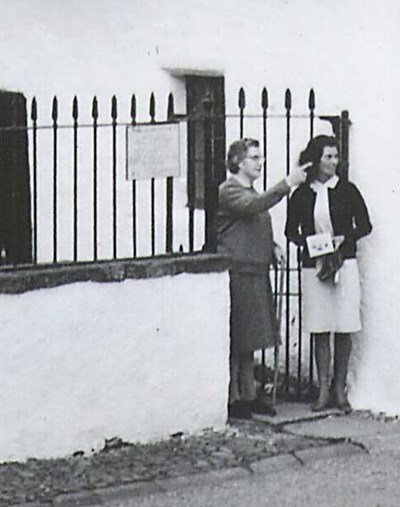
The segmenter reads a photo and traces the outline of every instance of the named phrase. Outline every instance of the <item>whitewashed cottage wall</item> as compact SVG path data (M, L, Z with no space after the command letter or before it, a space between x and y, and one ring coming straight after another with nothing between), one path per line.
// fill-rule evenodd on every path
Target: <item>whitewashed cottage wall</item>
M139 118L147 119L149 91L156 93L159 110L165 112L168 92L174 92L177 99L176 112L184 112L185 100L183 78L174 77L179 69L187 73L203 72L225 76L227 112L235 108L238 88L246 86L249 112L258 108L260 89L268 85L271 113L283 113L283 91L289 86L293 92L293 112L304 112L309 89L314 88L317 93L317 112L334 114L347 108L352 116L350 177L361 189L369 206L374 229L372 235L360 243L360 262L362 271L364 328L355 341L355 350L351 379L351 400L355 407L400 414L400 402L398 365L400 358L398 295L400 287L398 271L399 243L397 235L400 183L400 145L398 141L399 96L400 6L396 0L341 0L334 2L315 0L254 0L242 1L192 0L183 4L180 0L108 1L1 0L2 13L0 24L3 42L0 46L1 88L23 92L28 99L37 96L40 106L39 117L49 116L51 98L55 93L59 97L61 117L69 116L72 96L79 95L82 110L89 114L91 98L96 94L101 104L110 100L115 93L120 100L120 111L128 112L131 92L137 95ZM281 238L284 211L283 206L273 212L277 234ZM277 151L273 159L278 169L284 160L284 153ZM99 110L102 119L109 115L109 106ZM239 134L233 129L228 132L228 142ZM299 149L307 138L294 140ZM272 169L271 181L280 175Z

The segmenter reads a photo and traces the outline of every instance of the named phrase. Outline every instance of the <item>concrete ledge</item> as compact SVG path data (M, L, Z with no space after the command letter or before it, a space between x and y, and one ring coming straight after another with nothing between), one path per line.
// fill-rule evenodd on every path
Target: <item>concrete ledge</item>
M229 266L229 261L227 257L215 254L185 254L137 259L124 259L113 261L105 261L90 263L63 263L47 265L9 267L0 269L0 293L7 294L18 294L38 289L55 287L73 283L90 281L99 282L118 282L128 279L136 279L157 278L165 276L172 276L184 273L202 273L219 272L227 270Z
M125 502L138 496L149 495L162 492L162 489L154 482L142 482L133 484L81 492L61 495L55 498L53 502L53 506L66 507L91 507L109 505L115 502Z

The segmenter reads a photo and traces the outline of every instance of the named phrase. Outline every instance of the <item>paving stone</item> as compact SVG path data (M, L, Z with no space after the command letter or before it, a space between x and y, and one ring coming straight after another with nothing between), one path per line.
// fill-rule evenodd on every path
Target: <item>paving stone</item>
M339 458L347 458L356 454L364 454L367 456L368 452L361 447L350 442L344 442L330 445L316 449L306 449L294 452L294 456L305 466L310 463L322 460L335 460Z
M287 430L298 435L307 436L314 438L327 438L338 439L343 438L352 439L356 439L370 435L375 436L381 434L400 434L400 421L396 420L392 421L386 421L373 418L364 412L354 412L348 415L331 415L322 419L310 421L304 421L289 423L286 427Z

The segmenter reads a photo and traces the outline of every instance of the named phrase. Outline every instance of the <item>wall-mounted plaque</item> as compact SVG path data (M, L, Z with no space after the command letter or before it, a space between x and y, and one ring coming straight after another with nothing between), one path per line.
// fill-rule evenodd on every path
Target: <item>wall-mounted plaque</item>
M126 164L127 180L133 180L159 178L163 178L180 175L180 132L178 123L167 123L163 124L147 125L128 126L126 133Z

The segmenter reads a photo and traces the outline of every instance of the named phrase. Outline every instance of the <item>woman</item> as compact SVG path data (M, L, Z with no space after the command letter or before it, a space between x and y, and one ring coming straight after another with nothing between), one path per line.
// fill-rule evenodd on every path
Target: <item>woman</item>
M230 285L231 305L230 328L231 345L230 358L230 380L228 413L230 417L250 418L252 413L271 413L271 408L256 398L253 368L254 368L253 354L255 350L273 346L278 332L269 277L269 269L275 258L282 255L282 251L274 244L271 220L268 210L289 193L291 187L305 181L306 175L304 170L298 169L266 192L258 193L253 187L253 182L260 176L263 159L260 152L258 141L253 139L243 139L233 143L228 150L228 168L232 176L220 185L219 193L218 230L218 251L230 256L232 262L230 272Z
M315 412L323 410L332 402L340 409L350 413L351 408L345 392L348 365L351 349L351 334L360 330L360 289L358 268L356 258L357 240L369 234L372 229L367 209L361 194L355 185L338 177L339 149L336 138L328 136L318 136L311 140L300 156L300 163L312 162L306 182L297 189L290 198L286 228L286 237L302 248L303 282L303 316L304 330L312 334L315 346L315 355L319 384L319 396L312 408ZM310 257L310 236L327 232L340 245L335 252L321 257ZM330 333L334 333L334 373L330 394L330 364L331 360L330 341Z

